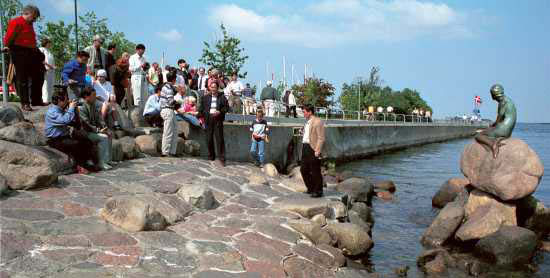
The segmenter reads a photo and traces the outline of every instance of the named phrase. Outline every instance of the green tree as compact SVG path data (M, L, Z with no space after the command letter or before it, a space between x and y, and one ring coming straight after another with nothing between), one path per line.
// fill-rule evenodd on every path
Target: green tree
M2 23L3 30L3 34L5 34L9 20L19 15L23 7L23 6L19 0L0 0L1 5L2 9L0 11L0 19Z
M240 72L249 56L244 55L244 48L240 48L240 39L231 36L225 26L221 23L220 28L222 32L223 38L215 41L213 47L209 42L204 42L204 46L202 56L199 60L200 62L205 64L210 67L215 67L227 76L231 75L234 72L238 72L240 78L246 78L247 72Z
M333 103L328 99L334 95L335 89L333 85L327 81L320 78L314 78L308 78L304 84L297 84L292 87L293 91L299 92L298 98L298 102L300 105L307 104L312 104L317 107L329 107Z

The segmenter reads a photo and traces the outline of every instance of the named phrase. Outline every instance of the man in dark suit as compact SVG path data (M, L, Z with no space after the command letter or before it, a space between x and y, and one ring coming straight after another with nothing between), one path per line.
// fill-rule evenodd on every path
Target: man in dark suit
M323 196L323 178L321 172L321 153L325 140L325 131L324 122L319 118L313 115L315 110L313 106L308 104L303 107L304 116L307 121L304 127L302 143L303 142L301 167L300 170L305 184L307 188L307 193L311 195L314 198L318 198Z
M200 104L199 117L204 117L206 126L206 133L207 139L209 160L214 161L216 157L216 154L214 146L214 136L218 154L218 159L216 162L218 166L225 167L225 151L223 129L223 123L225 119L225 115L229 108L228 102L224 95L219 93L218 88L218 82L208 82L210 83L208 87L210 93L203 96Z

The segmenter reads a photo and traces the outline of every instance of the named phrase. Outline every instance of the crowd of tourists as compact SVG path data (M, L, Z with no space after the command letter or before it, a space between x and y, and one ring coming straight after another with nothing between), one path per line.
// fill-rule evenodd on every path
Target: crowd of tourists
M206 133L209 160L221 167L225 165L224 123L226 113L255 114L256 118L250 126L251 138L250 155L256 165L262 167L265 162L265 145L269 140L269 128L264 116L273 117L278 95L270 80L260 95L261 103L256 103L255 91L248 84L244 85L239 79L238 71L228 77L216 68L191 68L185 59L178 59L176 68L168 65L163 68L157 63L149 63L144 56L146 46L138 43L133 54L125 53L115 58L117 44L110 43L105 50L103 37L99 34L94 36L93 44L76 53L75 58L65 63L61 71L61 84L55 84L55 58L50 51L51 41L47 38L41 38L41 48L37 47L33 24L40 15L39 9L31 4L23 8L21 16L11 20L4 38L5 52L9 52L11 61L15 68L16 92L20 98L22 111L33 111L32 107L49 105L45 118L45 133L48 145L70 155L75 161L77 172L86 174L91 171L108 170L112 168L111 151L113 132L121 128L119 119L123 107L137 109L148 126L162 128L162 156L176 156L178 133L178 121L185 121ZM322 178L320 170L321 149L324 141L324 129L322 121L313 116L314 108L307 104L303 110L307 122L304 129L303 140L302 175L310 193L318 197L322 195ZM289 89L283 97L289 117L291 113L296 117L296 97Z

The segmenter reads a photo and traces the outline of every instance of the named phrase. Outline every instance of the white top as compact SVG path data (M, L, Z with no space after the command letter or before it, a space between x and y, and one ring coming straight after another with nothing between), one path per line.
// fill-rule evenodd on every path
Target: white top
M289 106L296 106L296 100L294 94L291 92L288 97L288 102Z
M141 67L142 65L146 63L145 57L143 56L139 56L136 52L135 54L131 55L129 61L129 69L132 74L140 75L144 75L145 73Z
M45 62L50 65L55 66L55 62L53 54L47 49L43 47L39 47L40 51L45 55ZM54 69L49 68L45 65L46 70L52 70Z
M108 101L109 99L113 94L113 89L111 84L109 81L105 81L102 85L99 81L95 81L93 86L96 92L97 99L102 102Z
M210 113L212 114L216 112L217 110L217 98L216 96L212 96L211 102Z
M231 81L227 86L224 91L225 96L228 97L232 95L231 91L233 91L233 94L237 95L241 95L242 90L244 90L244 87L242 83L238 80L236 81Z
M183 105L184 101L184 99L185 97L178 93L174 96L174 101L175 101Z
M309 119L306 123L304 127L303 139L302 143L309 144L310 142L310 127L311 119Z
M202 76L199 75L198 78L197 83L198 81L198 90L202 90L206 91L207 89L207 80L208 76L206 74Z

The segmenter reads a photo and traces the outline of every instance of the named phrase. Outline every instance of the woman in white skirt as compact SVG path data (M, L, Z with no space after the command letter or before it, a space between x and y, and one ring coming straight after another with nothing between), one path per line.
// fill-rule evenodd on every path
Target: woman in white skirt
M48 50L51 46L51 41L47 38L42 38L41 43L42 47L40 47L40 51L45 55L45 59L44 64L46 70L45 72L44 81L42 89L42 99L43 103L47 105L51 102L51 98L53 93L53 89L55 77L55 62L53 54Z

